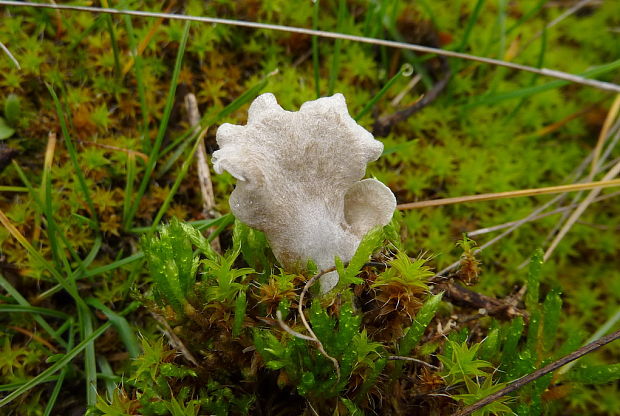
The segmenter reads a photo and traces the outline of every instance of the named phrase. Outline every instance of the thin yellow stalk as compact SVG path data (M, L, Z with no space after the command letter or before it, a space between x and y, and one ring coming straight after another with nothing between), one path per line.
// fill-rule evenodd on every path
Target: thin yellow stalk
M602 128L600 132L596 146L594 150L594 155L591 164L591 170L587 180L592 180L596 172L597 167L602 149L612 125L620 110L620 94L618 94L611 107L607 115Z
M55 132L50 131L48 134L48 140L45 153L43 171L43 175L40 188L40 197L43 202L45 199L47 184L48 183L47 179L51 174L51 169L57 141L57 136ZM41 216L37 215L35 218L35 225L33 235L33 241L38 242L40 237L41 229Z
M53 159L55 153L55 149L57 141L57 136L55 132L50 131L48 135L48 140L45 153L44 162L43 177L41 185L41 199L45 198L46 186L46 179L51 173L51 167Z
M140 56L144 51L152 39L159 29L162 23L163 23L163 19L157 19L146 35L140 42L136 51L136 55ZM128 61L124 67L123 66L122 75L124 77L130 71L133 66L135 62L135 58L132 56L130 56ZM164 11L165 14L171 11L173 6L176 3L172 2ZM107 8L107 4L103 6Z
M598 187L593 189L583 201L579 205L567 220L558 233L544 254L544 260L547 261L559 243L593 200L599 195L602 188ZM605 175L602 182L620 182L619 178L613 181L608 180L615 177L620 173L620 161Z
M604 180L596 182L581 183L539 188L527 189L512 191L465 196L423 201L410 203L401 204L397 206L397 210L405 210L464 203L521 197L570 192L591 189L597 189L616 186L620 186L620 178L613 180Z

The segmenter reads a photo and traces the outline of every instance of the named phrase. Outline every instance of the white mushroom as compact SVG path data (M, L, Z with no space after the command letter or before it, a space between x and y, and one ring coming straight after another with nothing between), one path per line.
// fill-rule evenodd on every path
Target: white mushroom
M382 153L383 145L352 119L348 112L343 94L339 94L304 103L298 112L287 112L279 106L273 94L267 93L256 98L249 110L248 121L246 126L224 124L217 130L217 139L220 149L213 154L214 169L218 174L226 170L237 179L237 185L230 197L231 210L238 219L251 227L264 232L278 261L286 268L293 270L305 266L311 258L321 270L332 267L336 255L345 262L351 259L364 235L374 227L389 224L396 205L395 197L388 187L374 179L361 180L365 173L367 163L376 160ZM321 292L325 293L337 285L338 275L334 272L321 277Z

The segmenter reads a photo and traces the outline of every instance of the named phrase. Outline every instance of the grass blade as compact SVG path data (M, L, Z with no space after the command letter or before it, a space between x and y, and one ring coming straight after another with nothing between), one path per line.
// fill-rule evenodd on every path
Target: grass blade
M135 76L138 89L138 95L143 118L141 131L142 137L142 148L145 153L148 153L151 149L150 141L148 139L149 115L148 106L146 98L146 91L143 79L143 62L136 43L136 39L130 15L124 15L124 19L127 32L127 36L130 49L134 62ZM125 1L121 2L121 7L125 7Z
M135 334L131 328L127 320L103 304L102 302L95 298L87 298L86 303L101 311L108 319L112 324L118 333L128 352L131 359L133 359L138 357L140 353L140 348L139 343Z
M109 34L113 52L115 74L119 79L121 75L121 69L120 64L118 43L117 42L113 22L111 15L106 15L106 21L107 29ZM109 7L107 0L102 0L101 5L106 8Z
M106 390L106 399L111 402L113 399L114 390L116 389L116 384L113 380L117 377L114 373L107 359L104 356L100 355L97 357L97 361L100 371L99 377L104 379Z
M49 399L44 412L44 416L50 416L52 411L61 389L64 382L64 379L68 371L68 367L64 367L59 375L53 390L51 394ZM70 333L68 349L72 349L74 345L74 334L71 330ZM68 320L72 321L72 317Z
M590 79L581 76L544 68L539 69L528 66L500 60L451 51L443 49L430 47L399 41L394 41L326 31L308 29L298 27L245 21L202 16L195 16L170 13L151 12L134 10L121 10L117 9L83 6L37 3L21 1L0 0L0 5L80 11L95 13L119 14L130 16L151 17L219 24L287 32L336 39L341 39L430 54L434 54L485 63L490 65L501 66L528 72L535 73L558 79L589 86L603 90L620 93L620 86L612 83Z
M516 29L540 11L543 7L549 0L539 0L530 10L521 16L517 22L516 22L506 31L506 35L510 34L514 30Z
M99 229L99 225L95 208L81 168L78 161L76 148L71 139L65 119L65 115L59 100L52 86L46 84L47 87L53 99L56 109L57 114L68 152L74 168L75 173L78 179L79 185L88 206L88 207L98 233Z
M56 318L64 320L70 319L70 316L60 311L55 310L46 308L24 305L4 304L0 304L0 313L29 313L35 315L45 315ZM5 281L3 277L0 277L0 285L4 286Z
M327 95L331 96L334 92L335 83L339 70L341 47L342 40L338 38L334 40L334 50L332 54L332 63L330 69L328 83L328 90ZM338 5L337 20L336 29L338 32L342 32L344 21L346 14L346 0L339 0Z
M409 76L413 72L413 68L410 64L406 64L401 67L398 73L393 76L381 89L363 108L355 117L354 120L357 121L370 111L372 108L385 94L398 80L402 76Z
M136 170L136 162L134 153L129 153L127 159L127 174L123 200L123 222L125 222L128 218L130 207L131 207L133 190L133 185L135 180Z
M321 96L320 91L320 65L319 58L320 60L319 49L319 40L317 36L313 36L311 41L312 43L312 59L313 65L314 77L316 96L318 98ZM318 30L319 10L319 6L320 0L314 0L313 10L312 25L313 30Z
M47 233L54 261L59 269L64 267L66 273L69 274L72 272L64 251L60 249L57 238L58 231L56 222L53 216L52 198L51 171L52 164L56 143L56 133L50 132L48 136L48 141L45 154L44 165L41 186L41 196L44 203L43 207L43 212L47 221Z
M21 233L10 221L1 209L0 212L0 221L9 232L30 254L38 262L53 276L63 289L64 289L73 297L77 304L83 304L83 301L75 288L71 286L61 274L31 245Z
M147 189L152 173L156 166L159 155L159 151L165 134L167 129L171 113L182 63L186 45L189 36L190 22L188 21L185 25L183 34L180 43L176 59L175 65L165 106L163 115L155 142L150 152L149 157L141 183L125 222L124 227L128 229L137 211L140 201Z
M91 277L111 271L141 259L145 256L143 252L139 252L132 255L104 266L99 267L88 270L84 273L83 277Z
M35 377L25 383L0 400L0 407L1 407L9 403L21 395L39 384L48 380L48 377L52 375L66 366L89 345L93 343L95 339L102 335L111 325L111 323L105 323L87 337L55 363Z
M214 124L225 117L226 117L257 96L260 92L268 83L271 76L277 74L277 70L268 74L261 80L234 100L215 116L204 115L201 120L201 126L210 126Z
M150 231L153 232L156 228L169 206L174 196L178 190L182 181L185 177L193 161L193 157L200 143L204 138L208 130L204 129L197 139L187 158L184 161L180 171L176 178L174 183L170 191L167 195L153 221Z
M485 97L473 102L464 105L463 110L467 110L473 107L482 105L489 106L495 105L503 101L512 99L529 97L533 95L570 84L570 82L566 80L556 80L541 85L529 87L509 92L496 94L491 96ZM596 67L579 74L579 77L590 78L610 72L620 67L620 59ZM544 71L543 67L540 71Z
M469 18L463 34L460 43L455 50L459 52L462 52L468 44L470 36L479 16L480 13L485 2L485 0L478 0L474 8L474 9Z
M0 186L0 192L28 192L28 188L24 187L14 186Z
M86 386L86 402L88 406L93 406L96 404L97 394L97 382L96 359L94 342L88 342L84 349L84 375ZM92 318L89 310L87 306L77 305L78 317L81 339L88 339L92 336L93 332Z
M29 302L0 274L0 284L13 298L22 308L26 308L30 310L36 307L31 306ZM67 344L65 340L57 334L55 330L39 315L44 314L39 311L39 313L34 314L33 318L57 343L66 348ZM12 305L2 305L5 307L16 306ZM35 308L38 309L44 309L42 308Z

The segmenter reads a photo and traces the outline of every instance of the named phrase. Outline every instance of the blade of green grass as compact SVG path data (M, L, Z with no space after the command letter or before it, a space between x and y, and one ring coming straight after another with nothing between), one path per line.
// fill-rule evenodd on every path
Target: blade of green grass
M201 118L201 126L212 126L220 120L226 117L257 96L265 87L269 83L269 78L277 73L277 70L266 75L262 80L258 82L249 89L236 98L221 111L214 116L210 116L206 115Z
M104 266L99 267L88 270L84 273L83 277L91 277L111 271L123 266L134 262L143 258L145 253L139 252L132 255Z
M94 342L87 343L84 349L84 361L83 365L86 388L86 404L93 407L96 403L97 395L97 382L96 359ZM77 309L78 315L78 321L80 333L82 339L89 339L93 333L93 328L92 317L90 311L87 306L78 305Z
M131 359L133 359L138 357L140 353L140 346L136 336L126 319L110 309L97 299L91 297L86 299L87 304L101 311L108 319L112 324L118 333L128 352Z
M427 89L431 89L433 85L433 81L424 65L424 61L429 58L421 56L410 50L402 49L402 53L406 61L415 67L415 72L421 76L423 84ZM394 18L387 17L388 13L386 13L386 17L384 19L384 27L392 38L397 41L402 42L406 41L397 29ZM397 3L391 9L396 10ZM383 58L387 62L387 55Z
M46 207L40 199L39 195L36 191L19 165L14 159L13 164L17 172L33 200L39 211L47 215L51 216L53 211L50 206ZM53 232L50 233L55 237L57 232L64 245L70 252L75 261L81 265L82 261L63 232L56 227L55 221L53 225ZM46 174L46 169L44 169L41 188L45 190L49 187L51 190L51 183L45 179L49 178L49 174ZM101 239L98 235L95 240L96 244L98 240L100 247ZM51 196L45 196L45 192L41 192L44 194L44 198L51 200ZM35 218L40 221L40 215ZM66 272L71 268L66 268L66 264L65 265ZM48 234L50 234L49 225L48 226Z
M372 99L368 101L361 111L355 116L354 120L356 121L360 120L363 116L369 112L372 108L385 94L400 78L402 76L406 76L410 75L414 68L409 64L404 64L401 68L398 73L393 76Z
M95 19L91 25L77 35L73 41L68 47L68 53L72 53L74 49L100 25L105 19L104 15L98 15Z
M191 142L191 138L197 134L193 128L189 128L180 135L180 136L171 141L171 143L160 152L160 157L162 157L168 153L181 144L185 143L189 139Z
M437 19L434 13L432 8L427 0L418 0L418 2L423 10L424 10L433 24L434 28L439 28L438 20Z
M506 47L506 24L507 4L507 0L499 0L498 5L498 22L499 34L498 55L497 55L501 60L504 55Z
M214 116L204 115L201 121L201 125L206 126L210 126L216 123L223 118L229 115L238 109L246 103L257 96L260 91L267 85L269 78L275 73L271 73L237 98L230 103ZM186 147L195 138L196 134L193 128L186 131L171 144L160 153L160 157L166 154L179 144L180 145L171 157L165 163L158 173L158 176L162 176L165 172L169 170L182 154ZM132 232L133 229L128 231Z
M133 185L135 180L136 172L136 165L135 154L132 152L127 155L127 169L126 182L124 191L123 202L123 222L125 222L128 217L129 211L131 206L133 193Z
M541 85L530 87L504 93L501 93L486 97L482 97L476 101L464 105L462 109L466 110L476 106L485 105L489 106L494 105L506 100L528 97L546 91L564 86L570 84L570 81L560 80L556 80ZM620 67L620 59L596 67L579 74L579 76L590 78L610 72Z
M28 192L28 190L26 187L12 186L0 186L0 192Z
M334 93L335 82L338 75L339 69L341 50L342 39L335 39L334 44L334 50L332 54L332 61L329 74L328 83L328 91L327 95L330 96ZM338 5L336 29L337 32L342 32L347 11L347 7L346 0L339 0Z
M539 0L530 10L523 14L519 20L512 25L506 32L506 34L510 34L514 30L516 29L540 11L543 7L549 0Z
M151 176L159 158L159 151L168 126L176 91L178 81L187 42L189 36L190 22L188 21L185 25L183 34L180 43L177 55L169 90L164 109L164 111L155 142L150 152L148 161L145 167L145 171L137 193L125 220L124 228L128 229L137 211L140 201L145 193L150 182Z
M83 301L76 289L55 269L53 265L46 260L26 239L15 227L6 216L2 210L0 210L0 221L13 237L17 239L20 244L26 249L35 260L39 262L72 297L78 305L84 305Z
M480 13L485 2L485 0L477 0L476 4L468 20L463 34L461 38L461 42L459 44L454 51L462 52L468 44L470 36L475 25L478 19Z
M99 377L103 379L105 384L106 390L106 398L108 401L112 401L114 391L116 388L116 384L113 380L117 377L114 373L107 359L104 356L100 355L97 358L97 362L101 372Z
M134 262L143 258L145 253L139 252L127 257L109 264L88 270L86 270L82 273L73 278L77 280L84 278L92 277L101 274L114 270L123 266ZM62 289L62 285L56 285L36 296L39 301L46 298L56 293Z
M122 74L121 71L119 55L119 49L115 33L113 21L111 15L106 15L106 21L107 29L109 34L113 52L115 74L117 78L120 78ZM109 6L107 0L101 0L102 7L108 8Z
M543 27L541 38L541 48L537 60L537 67L542 68L544 64L545 57L547 48L547 29ZM510 114L506 118L506 122L510 121L518 112L520 110L527 100L527 97L523 97L517 104ZM539 76L538 74L531 74L529 85L531 88L535 83Z
M66 366L89 345L91 344L111 326L110 322L104 324L94 331L86 338L82 340L79 344L48 368L35 377L31 379L1 399L0 400L0 407L1 407L11 402L24 393L43 382L48 381L48 377L52 375Z
M48 141L48 145L45 154L44 165L41 183L41 194L43 201L43 205L42 210L47 222L46 230L52 254L53 259L58 269L64 268L66 275L71 274L71 268L64 251L59 246L57 237L58 231L56 222L53 215L51 173L51 169L56 141L56 134L50 134Z
M319 58L320 60L319 49L319 40L317 36L313 36L311 40L312 44L312 57L314 77L316 96L318 98L321 96L320 91L320 65ZM319 6L320 0L314 0L312 22L312 27L315 31L318 29L319 13Z
M175 150L161 167L156 174L156 178L160 178L169 171L183 154L192 141L192 139L195 139L195 135L191 135L188 140L186 140L182 143Z
M75 280L77 275L84 272L87 267L94 261L102 245L102 239L100 235L96 236L94 243L87 257L83 261L75 251L63 232L58 232L65 246L70 252L75 261L78 263L78 270L72 273L72 280ZM13 160L13 164L20 178L28 190L36 205L43 211L45 208L39 198L38 194L19 165Z
M52 392L49 398L44 412L44 416L50 416L53 409L61 389L64 382L65 377L68 371L68 367L63 367ZM74 335L73 331L70 331L68 346L69 351L74 347ZM72 321L72 318L69 319Z
M29 302L0 274L0 284L7 292L21 307L26 308L33 308ZM40 316L42 312L34 314L33 318L54 340L56 342L65 348L67 348L67 342L61 337L57 333L49 324L45 319ZM7 307L10 305L3 305Z
M112 271L116 269L140 260L144 258L144 252L137 252L137 253L106 265L87 270L84 273L77 277L77 279L92 277ZM234 222L234 217L230 214L226 214L215 219L192 221L188 223L196 227L196 229L201 230L214 226L218 226L224 228ZM36 299L44 299L63 289L61 285L56 285L40 294ZM130 232L139 234L149 232L152 227L139 227L130 230ZM212 240L217 234L218 228L210 235L208 239Z
M1 384L0 387L0 392L3 392L12 391L26 384L26 382L15 382L17 383ZM41 382L41 383L56 381L58 380L58 377L51 377Z
M75 173L78 179L79 186L88 206L92 219L95 223L97 232L99 231L99 225L96 211L88 189L84 175L78 161L76 148L71 139L65 120L65 114L58 98L52 86L46 84L47 87L53 99L56 109L57 114L67 149L74 168Z
M131 18L128 14L123 16L127 32L127 36L130 50L134 60L134 72L138 90L138 96L143 119L141 128L142 142L142 149L144 153L149 153L151 149L151 144L149 140L149 113L146 95L146 91L143 78L143 62L142 58L138 52L138 48ZM126 6L125 1L121 1L120 8L125 8Z
M189 221L188 223L196 228L196 229L201 230L214 226L218 225L224 221L228 221L229 217L233 217L232 214L226 214L219 217L212 219ZM132 228L129 232L136 234L140 234L145 233L150 231L151 227L147 226L148 227L140 227ZM158 229L159 227L162 225L158 225Z
M153 233L167 210L174 196L178 190L182 181L186 176L190 166L193 162L193 158L198 146L203 139L207 132L205 128L202 133L199 134L188 156L184 161L180 171L176 176L175 181L170 191L167 195L156 215L149 231Z
M208 236L207 240L209 243L213 241L225 228L234 223L235 219L235 217L231 215L227 216L229 217L223 216L225 217L220 217L226 219Z

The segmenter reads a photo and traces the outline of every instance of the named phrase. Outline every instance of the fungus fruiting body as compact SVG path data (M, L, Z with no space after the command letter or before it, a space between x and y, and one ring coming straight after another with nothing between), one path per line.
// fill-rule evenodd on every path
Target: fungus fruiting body
M362 180L368 163L377 159L382 153L383 145L350 117L342 93L304 103L298 112L285 111L277 102L273 94L267 93L256 98L249 110L246 126L223 124L217 131L217 141L220 147L213 155L214 170L219 174L226 170L237 179L237 185L230 197L230 207L236 217L249 226L264 232L277 259L286 269L293 270L305 266L310 259L321 269L333 267L335 256L346 262L352 257L364 235L374 227L385 225L390 221L396 205L395 197L388 187L374 179ZM321 290L324 294L337 284L338 275L334 272L321 278Z

